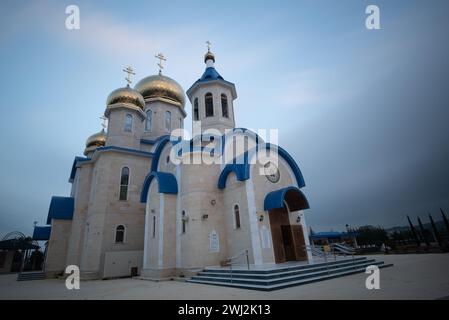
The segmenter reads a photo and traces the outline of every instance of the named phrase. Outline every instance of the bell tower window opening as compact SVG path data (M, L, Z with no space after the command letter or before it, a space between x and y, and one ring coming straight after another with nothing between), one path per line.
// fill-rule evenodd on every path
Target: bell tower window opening
M199 111L198 102L198 98L195 98L194 103L194 110L193 114L194 116L194 121L198 121L199 119Z
M205 105L206 117L212 117L214 116L213 103L213 98L212 93L207 93L205 96Z
M228 102L227 97L225 94L221 94L221 98L222 116L228 118L229 118L228 106Z

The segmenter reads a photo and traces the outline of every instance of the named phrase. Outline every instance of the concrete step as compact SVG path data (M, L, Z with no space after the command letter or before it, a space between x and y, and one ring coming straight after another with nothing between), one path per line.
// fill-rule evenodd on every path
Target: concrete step
M214 281L239 283L244 284L253 284L268 285L266 286L304 279L317 277L331 274L364 268L370 265L382 265L384 262L371 262L363 264L347 266L331 270L317 271L309 272L304 274L287 276L271 279L265 279L243 278L236 278L228 276L219 278L218 277L198 276L192 277L193 280Z
M23 281L38 280L42 280L46 278L45 273L43 272L22 272L18 274L17 281Z
M287 266L281 268L267 269L249 269L251 270L243 269L233 269L232 272L234 274L245 274L249 273L264 274L268 274L274 272L281 272L293 270L306 270L313 269L317 267L324 266L328 265L329 266L341 264L349 262L358 261L362 261L367 259L367 257L354 257L354 259L351 258L341 259L334 261L333 257L329 257L327 262L322 262L310 264L297 265ZM226 269L222 268L210 267L206 267L202 272L227 273L231 272L229 268Z
M296 280L288 279L280 283L271 284L265 285L267 284L241 283L234 282L214 281L196 280L192 279L186 281L188 282L214 285L254 290L269 291L277 290L289 287L297 286L301 285L335 278L358 273L362 273L366 271L366 267L361 266L354 269L344 270L340 270L337 272L317 276L317 275L308 278ZM378 262L376 264L379 268L383 268L393 266L393 264L385 264L382 262Z
M286 271L279 271L277 268L268 273L267 272L261 273L254 272L238 273L232 272L233 278L244 278L265 279L269 279L278 278L291 275L296 275L309 273L313 271L318 271L333 270L341 267L357 265L364 264L374 263L376 261L373 259L368 259L364 259L351 261L344 261L343 263L324 265L326 264L313 265L313 267L307 268L300 268L300 266L295 268L291 268ZM199 272L197 276L220 277L225 277L230 275L230 272L222 273L224 272L216 272L212 270L207 270Z

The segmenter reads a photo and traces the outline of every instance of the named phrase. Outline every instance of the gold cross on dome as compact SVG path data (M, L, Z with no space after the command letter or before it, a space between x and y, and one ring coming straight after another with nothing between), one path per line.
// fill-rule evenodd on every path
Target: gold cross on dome
M122 70L126 73L127 73L127 75L125 78L126 82L127 80L128 86L132 83L131 76L131 75L135 75L134 70L129 66L126 68Z
M161 53L157 53L159 54L155 55L155 58L159 59L159 63L157 64L159 67L159 74L161 74L164 67L162 63L167 60L163 54Z
M209 53L210 51L210 50L212 43L210 41L206 41L207 46L208 50Z
M107 118L104 116L100 116L102 117L99 117L102 121L101 127L102 125L104 131L105 128L106 130L107 125L106 124Z

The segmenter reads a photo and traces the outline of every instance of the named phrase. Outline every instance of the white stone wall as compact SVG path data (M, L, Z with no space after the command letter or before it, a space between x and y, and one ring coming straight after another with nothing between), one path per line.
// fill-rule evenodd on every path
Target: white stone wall
M75 177L76 185L74 186L72 195L75 199L74 211L70 233L68 235L68 248L66 265L75 265L80 266L81 262L81 254L83 249L86 223L86 217L88 209L89 198L91 193L95 187L92 183L93 164L87 163L77 169Z
M181 189L179 195L181 197L180 206L180 210L185 210L186 216L190 217L186 225L186 232L180 235L180 255L182 268L186 269L193 268L202 267L210 265L218 265L220 261L228 257L227 238L222 194L217 187L217 183L220 172L220 165L208 165L188 164L182 166L182 170ZM211 231L215 231L219 237L219 252L210 252L209 241ZM194 157L199 157L201 153L194 153ZM202 217L207 214L207 218Z
M151 164L151 159L136 155L117 152L103 152L96 161L94 167L94 180L91 188L86 219L86 229L81 260L81 270L84 274L96 277L101 277L104 263L104 252L113 251L143 250L144 224L145 214L144 205L139 201L143 182ZM124 201L119 201L119 190L121 170L125 166L129 168L129 174L128 199ZM125 225L125 241L121 243L115 243L115 230L118 225Z
M131 268L136 267L138 268L138 272L139 274L142 268L143 251L139 250L135 251L119 251L105 252L105 258L104 267L103 278L107 278L126 277L131 275Z
M47 252L47 256L45 264L45 269L46 273L53 274L64 272L66 265L67 250L68 244L68 239L67 235L70 233L72 220L52 219L51 224L51 235L48 244Z
M140 149L140 139L141 139L144 127L143 115L139 112L135 110L128 108L118 108L116 109L111 109L108 119L107 137L106 142L106 146L116 146L126 148L136 149ZM127 114L133 115L133 120L132 131L130 132L125 131L125 119Z
M146 139L153 140L163 135L171 134L165 128L165 112L170 110L171 116L171 130L179 129L179 128L183 127L183 123L185 117L179 106L174 105L169 103L158 100L151 99L147 99L146 104L144 110L145 114L148 109L152 111L152 125L149 131L145 130L145 120L143 121L143 125L142 138Z
M248 208L248 202L246 190L246 183L243 181L237 181L235 174L231 173L228 177L226 187L225 189L221 191L223 194L223 213L225 217L225 221L227 240L228 256L234 256L246 250L249 250L250 259L250 263L254 263L254 257L250 233L250 214ZM236 221L234 211L235 204L239 206L240 224L240 228L236 228ZM243 256L236 261L238 263L246 263L246 256Z

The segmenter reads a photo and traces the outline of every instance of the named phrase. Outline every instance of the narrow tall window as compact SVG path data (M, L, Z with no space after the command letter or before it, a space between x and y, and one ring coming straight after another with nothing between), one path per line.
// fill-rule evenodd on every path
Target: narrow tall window
M146 118L145 129L147 131L151 131L152 123L152 112L151 110L147 110L146 114Z
M221 100L222 112L222 116L227 118L229 117L228 108L228 103L227 96L225 94L221 94Z
M115 240L116 243L123 243L124 241L125 227L122 225L118 225L116 229Z
M121 173L120 183L120 187L119 200L126 201L127 199L128 194L129 174L129 168L127 167L123 167Z
M170 111L166 111L165 114L165 129L167 132L171 132L171 113Z
M214 113L213 106L213 98L212 93L207 93L205 96L205 109L206 117L213 117Z
M153 216L153 225L152 234L152 238L155 238L156 228L155 230L156 226L156 218L157 217Z
M194 121L198 121L199 119L199 111L198 102L198 98L195 98L194 103Z
M185 212L183 209L182 214L182 233L184 234L186 230L185 214Z
M133 120L133 118L131 114L126 114L125 122L125 126L124 131L128 132L132 132Z
M237 205L235 205L234 208L235 224L235 228L238 229L241 227L240 220L239 206Z

